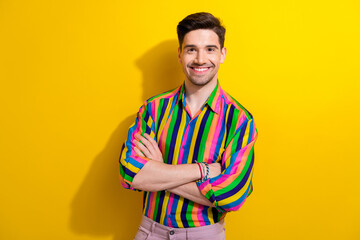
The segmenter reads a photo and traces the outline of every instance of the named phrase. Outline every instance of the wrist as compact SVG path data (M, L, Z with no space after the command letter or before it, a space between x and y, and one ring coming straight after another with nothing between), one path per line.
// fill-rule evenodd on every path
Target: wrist
M198 165L200 176L198 179L201 180L203 177L203 169L200 163L197 162L196 164Z
M197 164L199 168L200 174L200 178L197 180L201 183L205 181L209 178L210 175L209 164L205 162L200 162L202 163L197 162Z

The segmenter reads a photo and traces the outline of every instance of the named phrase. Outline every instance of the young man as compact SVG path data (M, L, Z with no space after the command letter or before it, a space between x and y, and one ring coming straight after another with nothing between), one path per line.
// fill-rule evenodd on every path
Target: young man
M143 218L135 239L225 239L225 228L223 220L227 212L238 210L252 191L252 182L254 155L254 145L257 135L252 115L234 99L221 89L217 77L219 65L224 62L226 55L224 44L225 29L217 18L208 13L195 13L184 18L177 26L177 30L179 42L178 57L185 75L184 84L176 89L150 98L140 109L135 123L129 130L128 138L124 144L120 158L120 177L122 185L126 188L143 191Z

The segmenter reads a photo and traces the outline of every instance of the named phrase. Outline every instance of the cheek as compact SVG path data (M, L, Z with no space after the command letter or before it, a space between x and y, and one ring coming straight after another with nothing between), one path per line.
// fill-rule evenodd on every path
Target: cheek
M212 56L208 58L210 59L209 60L216 65L219 65L217 64L221 63L221 57L219 56Z
M183 66L185 66L189 64L189 62L190 64L192 60L191 57L184 57L180 60L183 62L181 62Z

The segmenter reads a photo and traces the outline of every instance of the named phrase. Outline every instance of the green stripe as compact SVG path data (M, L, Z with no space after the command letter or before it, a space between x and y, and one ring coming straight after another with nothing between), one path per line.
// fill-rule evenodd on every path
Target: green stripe
M231 139L233 140L231 148L231 155L235 153L237 149L239 142L240 138L239 140L239 136L241 132L241 130L238 130L236 134L235 132L235 136ZM249 127L247 124L246 127ZM238 115L236 118L237 120ZM235 126L235 124L232 125ZM246 132L246 129L245 130Z
M148 99L147 102L150 102L157 98L161 97L172 92L176 89L178 88L173 88L175 89L170 90L154 96Z
M148 123L147 121L144 125L143 123L141 127L142 127L142 136L146 131L146 127ZM144 119L147 113L147 110L145 106L144 109L143 113L141 117L141 119Z
M213 190L211 188L205 195L206 198L210 199L214 194Z
M158 125L157 128L160 126L160 121L159 123L161 114L163 107L164 103L164 99L161 99L159 103L157 117L156 115Z
M235 124L239 114L239 113L235 108L232 119L231 120L231 126L227 137L226 144L225 146L227 147L233 138L232 136L234 135L236 127ZM229 112L231 108L229 106Z
M216 191L215 194L215 196L218 196L232 190L236 185L238 185L243 178L247 171L250 165L251 161L251 160L253 153L254 148L252 147L251 151L250 152L246 161L246 163L241 173L240 174L232 183L225 187Z
M132 182L133 180L134 179L130 176L126 174L125 174L124 170L120 167L120 173L123 178L128 181Z
M156 201L153 217L154 222L156 219L157 214L158 210L160 196L161 192L157 192L156 195Z
M228 96L230 96L232 100L236 103L239 108L243 110L248 119L251 119L251 117L248 111L234 98L229 94L227 92Z
M217 79L217 84L216 86L209 97L207 101L207 103L210 107L211 106L214 100L215 96L216 95L219 84L219 82Z
M192 218L191 219L191 215L193 208L194 202L190 201L189 201L187 209L186 218L188 222L190 228L191 227L195 227L195 225Z

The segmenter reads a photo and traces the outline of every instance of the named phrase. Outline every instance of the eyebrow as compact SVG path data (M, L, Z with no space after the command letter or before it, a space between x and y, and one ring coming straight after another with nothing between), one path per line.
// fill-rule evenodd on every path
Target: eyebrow
M196 45L188 44L189 45L185 45L184 48L184 49L187 48L196 47ZM215 45L207 45L206 48L212 47L217 49L219 48Z

